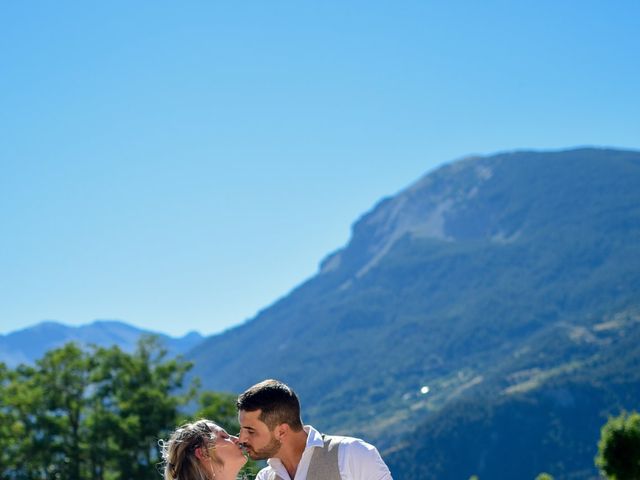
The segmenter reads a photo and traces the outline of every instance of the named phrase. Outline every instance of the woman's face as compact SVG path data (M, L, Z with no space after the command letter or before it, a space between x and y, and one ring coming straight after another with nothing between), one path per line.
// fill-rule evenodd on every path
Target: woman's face
M229 435L224 429L218 428L216 431L216 436L210 448L215 454L220 461L224 464L224 469L237 467L238 470L245 464L247 460L240 447L238 437Z

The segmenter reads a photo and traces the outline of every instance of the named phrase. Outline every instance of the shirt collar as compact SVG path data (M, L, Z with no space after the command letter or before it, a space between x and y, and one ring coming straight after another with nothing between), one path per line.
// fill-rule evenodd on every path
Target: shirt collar
M308 434L307 439L306 448L320 446L320 447L324 446L324 442L321 435L315 428L310 425L307 425L303 427L305 431Z

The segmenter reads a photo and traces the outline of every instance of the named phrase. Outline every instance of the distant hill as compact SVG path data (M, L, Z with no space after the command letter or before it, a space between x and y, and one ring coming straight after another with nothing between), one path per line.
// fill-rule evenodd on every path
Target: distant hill
M14 367L21 363L32 364L48 350L59 347L71 341L81 344L94 344L106 347L116 345L128 352L133 351L137 341L142 334L157 334L164 345L172 355L181 354L192 348L204 338L199 333L193 332L179 338L140 329L119 321L106 321L102 320L76 327L68 326L57 322L49 321L42 322L36 325L0 336L0 362L5 362L9 367Z
M318 273L246 323L207 340L189 353L206 388L238 392L261 378L278 377L294 386L303 400L305 420L328 432L357 434L379 445L396 478L463 480L474 474L489 480L533 479L540 471L549 471L557 480L597 478L593 463L600 425L621 409L640 408L640 152L586 148L552 152L515 152L463 159L435 170L396 195L383 200L354 224L349 245L325 258Z

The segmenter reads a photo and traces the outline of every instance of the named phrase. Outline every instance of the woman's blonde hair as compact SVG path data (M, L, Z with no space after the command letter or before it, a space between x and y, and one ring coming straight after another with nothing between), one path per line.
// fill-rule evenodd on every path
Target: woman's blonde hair
M201 447L203 453L209 456L213 464L222 466L222 462L211 447L215 445L217 433L221 428L210 420L202 419L191 423L187 423L177 428L166 442L162 440L159 443L161 447L164 464L164 480L210 480L210 474L203 467L196 455L196 449Z

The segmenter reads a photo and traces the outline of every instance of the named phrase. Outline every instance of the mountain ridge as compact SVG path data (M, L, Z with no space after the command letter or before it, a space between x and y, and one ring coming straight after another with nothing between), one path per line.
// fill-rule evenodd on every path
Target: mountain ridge
M195 331L188 333L181 337L174 337L158 332L141 329L125 322L118 320L95 320L89 323L77 326L70 326L57 321L46 320L34 325L13 331L0 336L0 362L4 362L10 367L14 367L21 363L32 364L48 350L59 347L68 342L73 341L84 345L93 344L104 346L117 345L126 351L132 351L141 335L149 334L158 336L171 355L183 354L205 338Z
M324 431L361 435L375 443L387 457L395 476L442 479L467 478L472 474L506 480L494 463L470 457L464 471L455 468L455 453L443 446L438 466L424 456L430 438L415 442L416 430L437 429L443 412L466 412L459 406L468 401L480 411L515 411L532 402L543 426L552 421L538 406L554 383L559 390L575 388L574 377L585 391L597 384L609 392L600 404L583 402L592 412L591 434L604 409L622 404L631 409L631 393L640 381L629 369L634 365L605 354L607 348L620 349L622 357L637 358L637 347L623 338L636 339L640 329L635 321L626 322L623 330L602 328L617 315L629 317L640 305L640 158L640 152L597 148L581 148L549 152L515 151L482 157L476 156L438 168L395 195L382 200L355 222L346 246L324 258L317 274L243 324L205 341L189 354L207 388L238 392L262 378L277 377L291 384L301 396L305 417ZM547 453L530 466L504 439L492 446L483 458L515 458L521 465L509 465L532 477L549 464L558 465L558 478L569 478L579 470L594 475L593 456L584 453L598 438L579 437L580 448L571 451L557 443L552 450L542 448L543 439L525 435L527 442ZM506 427L493 424L489 413L478 416L485 436ZM569 431L575 427L563 412L556 413ZM613 367L618 364L624 373L617 388ZM228 359L222 364L213 361L213 355Z

